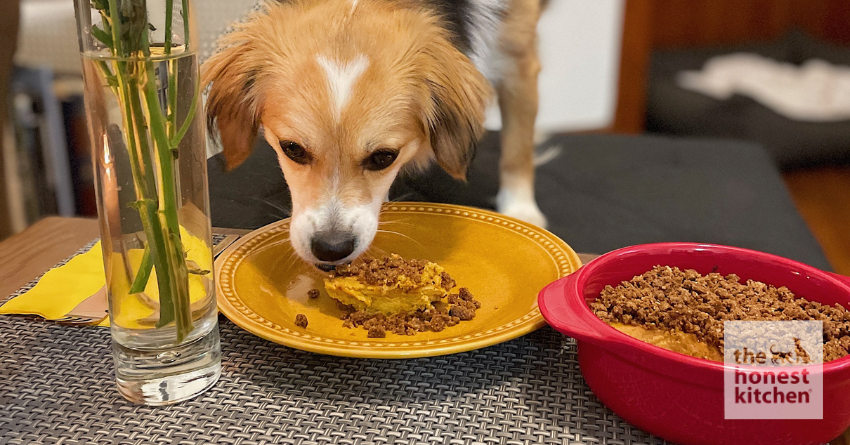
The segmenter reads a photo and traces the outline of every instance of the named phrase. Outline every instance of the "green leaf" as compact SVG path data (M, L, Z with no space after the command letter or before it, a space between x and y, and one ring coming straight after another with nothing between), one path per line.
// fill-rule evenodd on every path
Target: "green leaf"
M91 31L92 35L98 40L110 48L114 47L113 46L113 40L111 35L96 25L93 25Z
M91 0L91 4L93 8L106 12L108 16L109 7L108 2L107 0L106 0Z
M189 274L202 275L206 275L210 273L212 271L208 270L191 268L189 268L188 271Z

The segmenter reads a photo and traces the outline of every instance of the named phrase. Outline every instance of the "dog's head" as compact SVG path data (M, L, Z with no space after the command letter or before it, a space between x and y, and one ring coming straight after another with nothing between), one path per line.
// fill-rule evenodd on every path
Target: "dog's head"
M451 44L449 35L436 17L428 11L405 7L401 3L370 0L301 0L274 5L256 14L219 42L220 50L204 64L203 84L208 85L207 114L212 131L217 126L229 169L246 160L261 126L267 142L275 149L292 197L291 243L300 257L319 266L345 263L359 256L371 243L377 230L379 210L395 177L404 168L421 168L434 160L454 177L464 179L476 142L483 130L484 110L491 88L469 59Z

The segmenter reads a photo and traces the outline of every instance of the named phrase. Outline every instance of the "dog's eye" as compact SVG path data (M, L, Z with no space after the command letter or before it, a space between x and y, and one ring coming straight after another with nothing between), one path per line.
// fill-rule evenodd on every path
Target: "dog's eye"
M291 141L281 141L280 144L281 148L288 158L297 163L302 165L306 164L310 162L312 158L310 155L303 147L296 143Z
M398 151L386 149L379 149L374 152L365 159L362 163L363 167L367 170L373 171L377 171L385 169L392 165L398 156Z

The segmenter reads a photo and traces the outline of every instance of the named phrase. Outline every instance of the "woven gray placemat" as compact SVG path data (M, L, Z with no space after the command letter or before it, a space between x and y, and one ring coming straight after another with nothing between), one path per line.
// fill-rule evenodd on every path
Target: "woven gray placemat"
M585 384L578 367L575 342L547 327L518 339L479 350L441 357L401 360L372 360L325 356L296 350L260 339L220 317L223 375L215 386L197 398L169 407L138 406L124 400L115 389L108 328L72 327L2 315L0 325L0 444L231 444L236 445L289 444L663 444L661 440L632 427L601 404Z

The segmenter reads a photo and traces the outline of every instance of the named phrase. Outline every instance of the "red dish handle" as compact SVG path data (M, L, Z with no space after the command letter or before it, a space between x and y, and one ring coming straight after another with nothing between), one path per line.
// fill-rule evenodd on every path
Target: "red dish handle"
M826 273L834 278L838 279L838 280L847 285L850 286L850 276L847 276L835 273L830 272L826 272Z
M556 330L577 340L588 341L595 343L605 342L604 336L599 331L600 320L592 313L583 299L570 294L570 290L578 276L578 271L568 276L550 284L540 291L538 298L538 305L546 321Z

